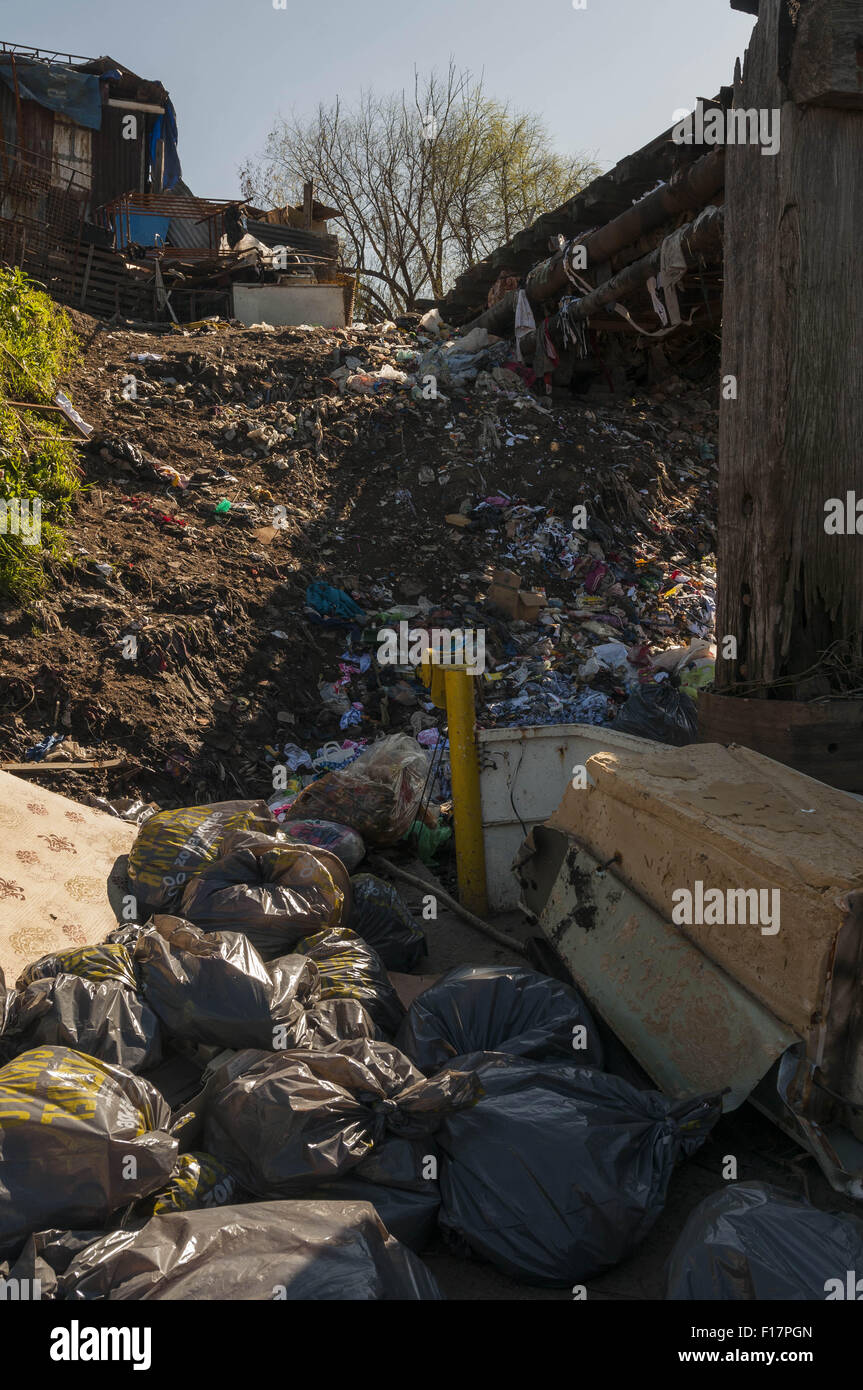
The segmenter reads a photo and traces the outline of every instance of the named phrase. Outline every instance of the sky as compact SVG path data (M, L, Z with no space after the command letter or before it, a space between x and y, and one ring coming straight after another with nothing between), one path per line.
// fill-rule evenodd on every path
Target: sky
M312 114L320 102L351 101L364 88L386 93L412 87L414 68L445 70L451 56L458 67L483 76L488 94L542 116L560 152L582 152L607 168L666 129L680 110L692 108L699 96L710 97L732 80L735 59L743 55L755 19L730 9L729 0L286 0L286 9L274 9L273 0L148 0L144 6L89 0L43 0L31 10L0 0L0 40L94 57L108 54L144 78L160 80L170 93L177 115L183 178L197 196L230 198L239 194L238 167L263 152L268 132L278 114Z

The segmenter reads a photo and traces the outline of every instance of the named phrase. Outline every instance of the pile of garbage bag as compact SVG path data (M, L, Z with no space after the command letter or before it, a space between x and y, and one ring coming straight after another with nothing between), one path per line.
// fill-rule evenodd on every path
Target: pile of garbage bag
M369 843L383 843L416 822L427 762L420 746L416 761L399 736L383 739L349 765L312 782L322 800L277 823L262 802L237 802L158 813L141 824L129 861L138 914L97 944L44 955L20 973L13 990L0 989L0 1257L7 1272L29 1269L56 1298L439 1298L437 1285L415 1256L442 1239L455 1252L485 1259L512 1278L548 1286L570 1286L608 1269L635 1249L662 1211L675 1164L699 1147L720 1112L715 1096L674 1101L614 1074L595 1020L578 989L522 965L460 966L437 979L405 1009L388 971L415 971L425 950L425 935L397 891L374 874L355 871ZM675 1287L704 1283L707 1237L700 1237L700 1265L679 1254Z
M863 1221L854 1216L822 1211L774 1186L755 1182L730 1184L702 1201L691 1214L670 1257L667 1274L667 1299L676 1300L744 1301L749 1300L804 1301L859 1299L858 1272L863 1274Z

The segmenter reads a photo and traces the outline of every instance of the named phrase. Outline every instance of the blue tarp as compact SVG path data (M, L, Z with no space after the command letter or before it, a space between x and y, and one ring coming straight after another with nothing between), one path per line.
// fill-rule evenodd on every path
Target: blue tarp
M60 113L81 125L96 130L102 127L102 107L99 75L81 73L63 64L45 62L15 55L15 62L18 90L22 99L32 100L53 111ZM0 78L14 93L15 83L11 63L0 63Z
M165 154L163 182L160 191L172 190L180 180L182 172L177 147L177 125L175 113L172 103L168 100L165 105L165 115L157 117L152 130L150 148L150 158L154 184L156 180L156 157L158 140L163 138Z
M138 213L130 213L128 217L130 240L142 246L155 246L157 234L161 239L161 243L165 244L170 218L161 216ZM126 245L125 239L126 217L118 217L116 219L118 249Z

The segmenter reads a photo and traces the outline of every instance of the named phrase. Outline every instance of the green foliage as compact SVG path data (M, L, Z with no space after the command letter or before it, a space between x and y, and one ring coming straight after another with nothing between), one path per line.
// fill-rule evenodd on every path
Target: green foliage
M19 269L0 268L0 501L17 500L18 509L35 518L34 504L41 507L41 538L37 544L26 544L22 528L15 534L10 507L0 507L0 597L26 602L46 587L45 564L47 557L60 558L64 553L62 525L68 516L70 501L81 486L76 447L67 428L53 412L23 411L8 404L10 400L44 404L52 403L57 380L68 372L78 357L78 343L66 314Z

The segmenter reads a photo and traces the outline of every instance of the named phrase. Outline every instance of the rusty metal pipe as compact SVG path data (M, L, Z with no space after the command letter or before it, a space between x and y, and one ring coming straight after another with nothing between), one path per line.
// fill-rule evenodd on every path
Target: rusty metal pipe
M567 318L569 324L587 319L605 305L620 300L646 284L647 280L659 273L661 262L661 244L650 253L632 263L571 306ZM696 264L699 255L721 255L724 220L724 207L710 208L694 234L692 222L683 231L689 234L687 243L681 247L688 266ZM548 320L549 335L557 347L565 345L560 314L556 314ZM522 353L527 358L532 358L536 345L536 333L532 332L521 339Z
M674 175L670 180L584 239L587 266L601 264L645 234L682 212L700 210L724 185L724 147L718 146ZM533 268L526 277L524 288L532 306L560 296L571 286L563 264L563 251L559 251ZM512 330L517 294L511 291L492 307L461 328L462 335L477 327L484 327L490 332L505 336Z

